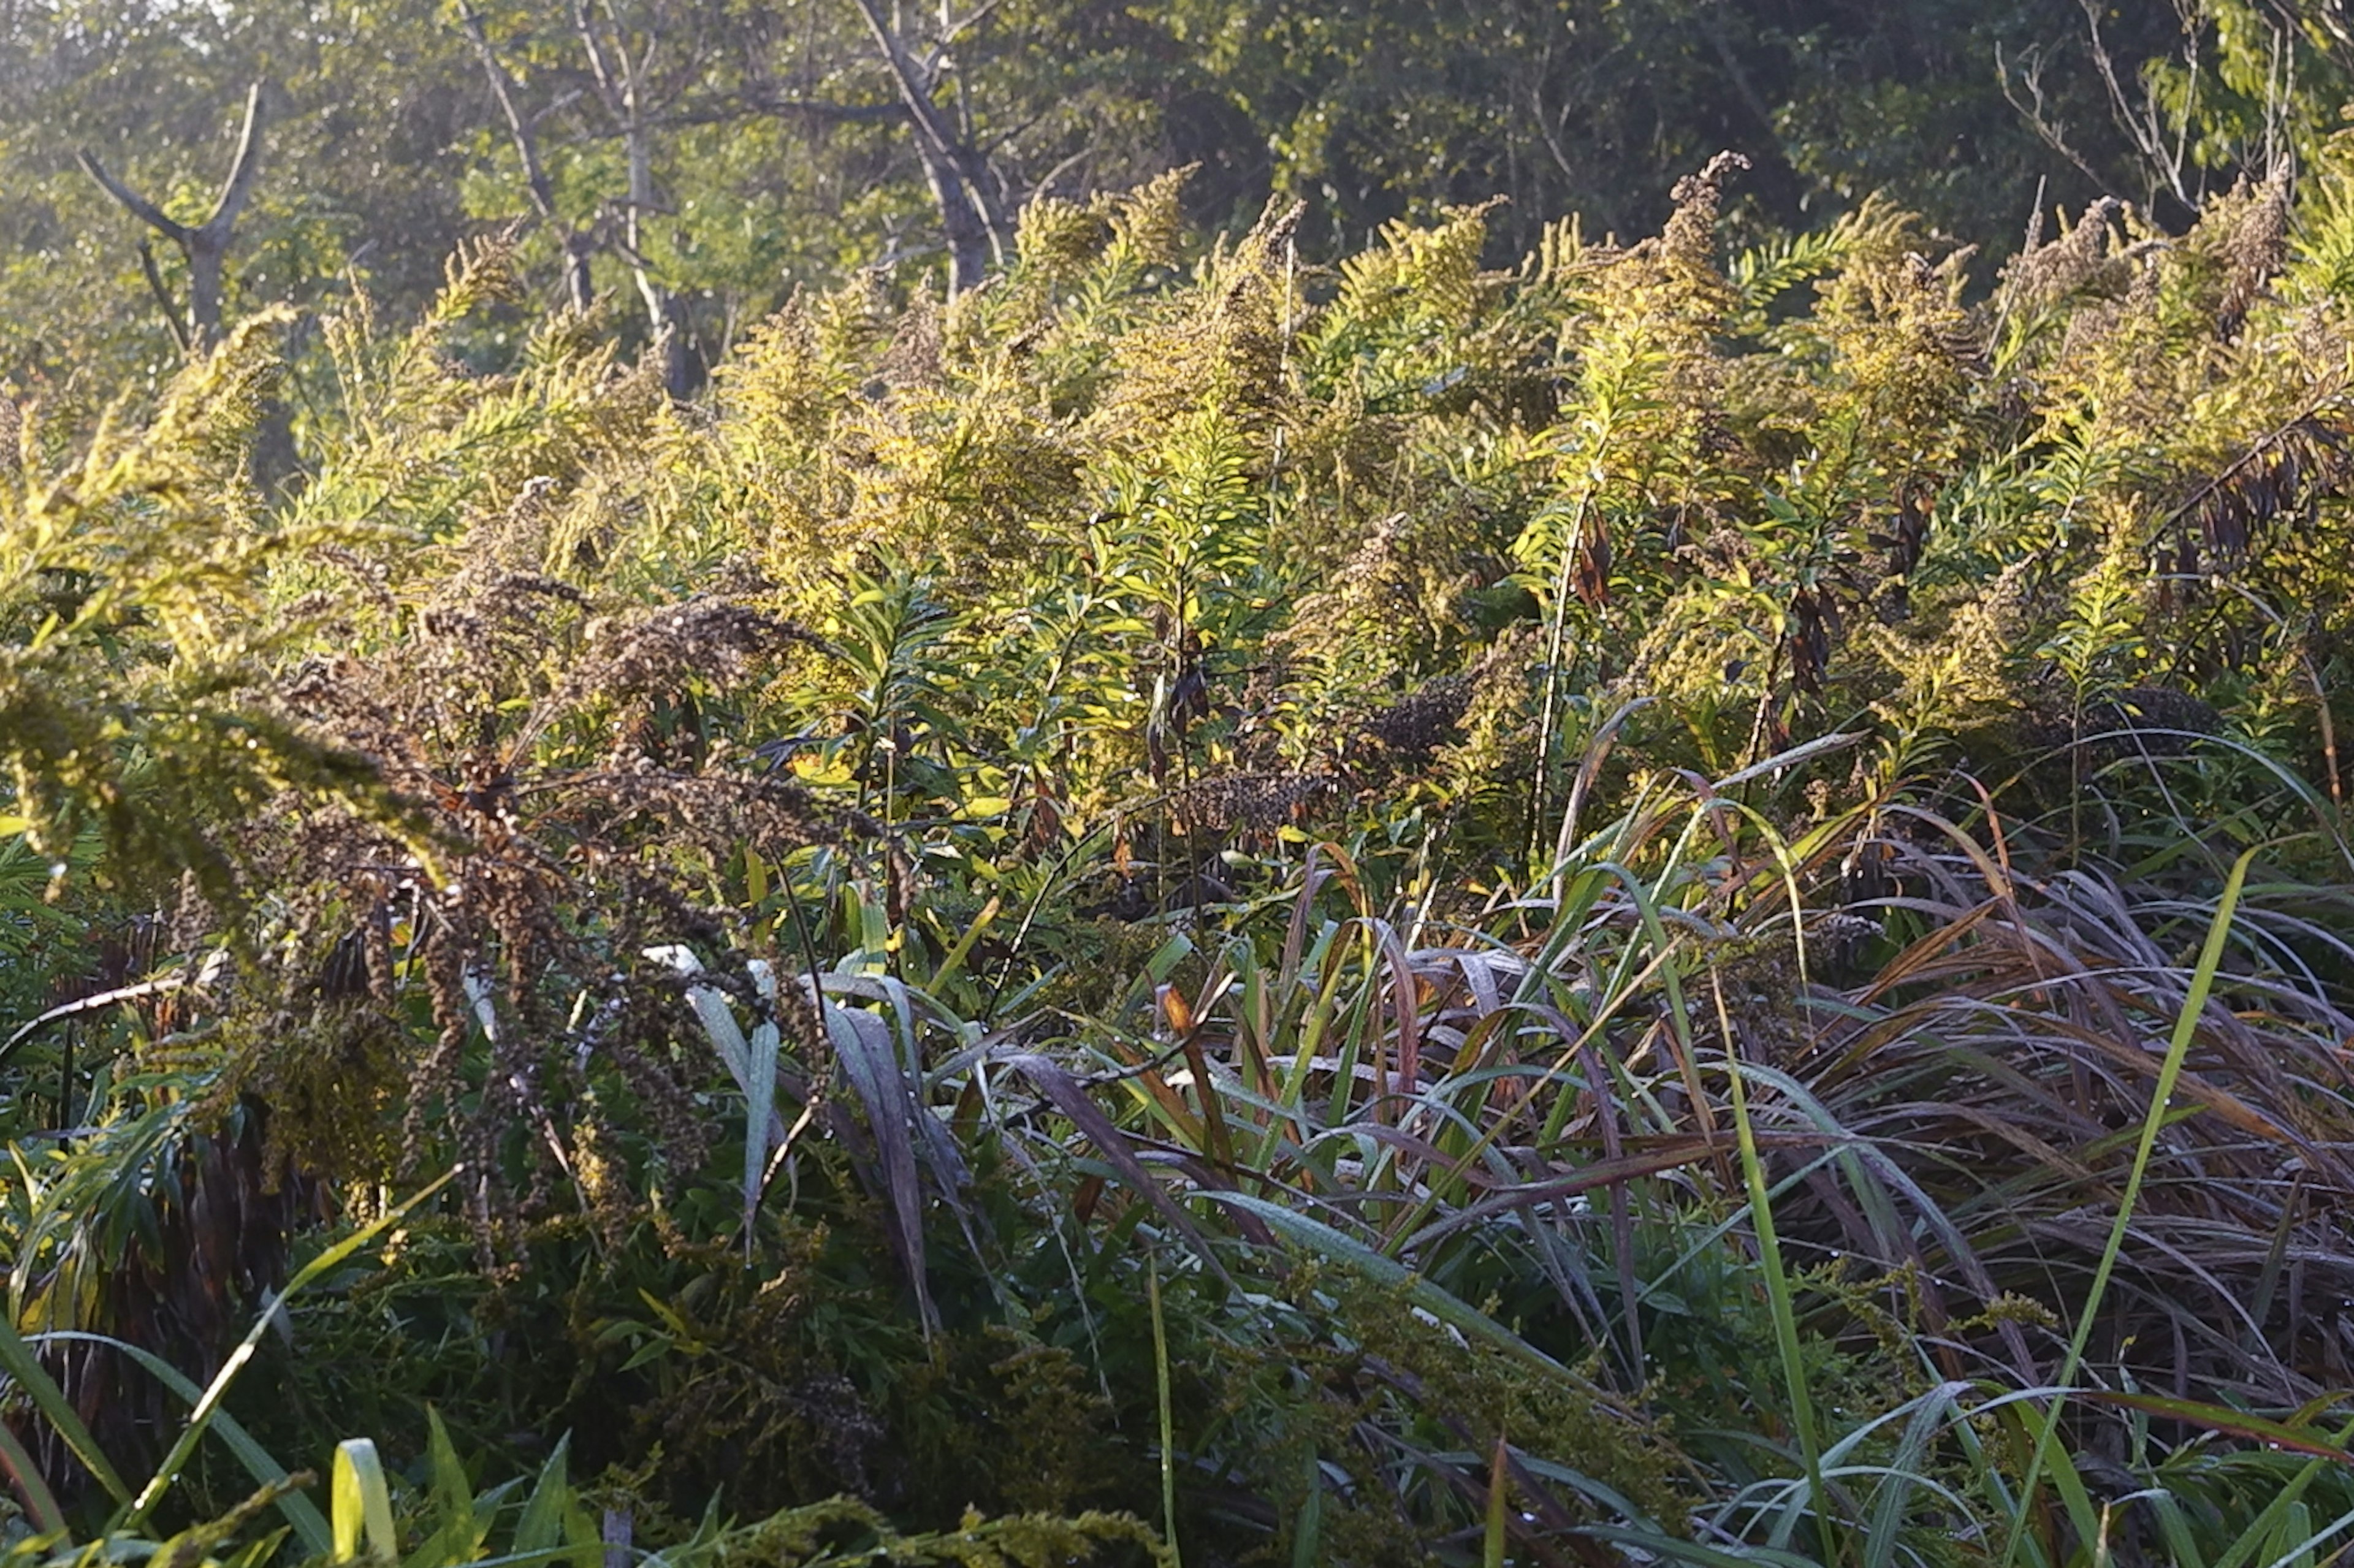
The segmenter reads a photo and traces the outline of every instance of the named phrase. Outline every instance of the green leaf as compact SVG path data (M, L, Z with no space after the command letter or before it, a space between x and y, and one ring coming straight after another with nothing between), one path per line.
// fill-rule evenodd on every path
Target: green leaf
M365 1437L347 1439L338 1445L333 1463L331 1499L333 1527L332 1559L337 1563L350 1562L365 1554L387 1563L398 1560L398 1542L387 1481L374 1442Z
M1499 1434L1492 1457L1483 1533L1483 1568L1505 1568L1509 1540L1507 1527L1509 1516L1510 1481L1509 1450L1505 1437Z
M134 1361L193 1408L204 1397L201 1386L154 1352L114 1337L75 1330L55 1330L37 1337L37 1342L78 1340L104 1344ZM291 1472L224 1411L213 1417L214 1431L260 1487L267 1489L283 1484ZM275 1499L311 1556L330 1554L332 1541L328 1521L310 1499L298 1491L289 1491Z
M567 1476L569 1436L560 1440L540 1470L514 1531L512 1545L516 1552L535 1552L564 1543L566 1513L578 1506Z
M2251 847L2236 859L2221 894L2154 1086L2126 1184L2092 1282L2079 1308L2076 1327L2054 1383L2064 1387L2074 1381L2126 1235L2168 1107L2221 966L2242 893L2257 850ZM2027 1520L2057 1427L2062 1401L2058 1400L2031 1419L2035 1439L2014 1510L2009 1540L2001 1562L2004 1568L2014 1562L2027 1534ZM2087 1504L2079 1499L2072 1467L2054 1478L2070 1505L2079 1534L2085 1534Z
M229 1386L250 1359L275 1315L302 1289L336 1266L375 1237L429 1199L465 1168L455 1166L403 1203L319 1255L294 1275L280 1296L258 1319L203 1393L182 1432L142 1491L119 1512L111 1528L118 1530L136 1529L143 1521L183 1469L217 1413Z
M428 1457L431 1476L428 1504L441 1521L438 1534L458 1548L440 1557L418 1561L434 1543L430 1542L411 1556L410 1568L438 1568L440 1563L474 1555L480 1546L473 1488L437 1408L428 1404Z
M5 1468L22 1497L36 1528L44 1532L63 1535L69 1527L62 1511L32 1457L7 1425L0 1422L0 1468Z
M1251 1213L1265 1222L1270 1229L1334 1260L1352 1265L1379 1283L1404 1287L1410 1301L1468 1337L1481 1340L1532 1368L1565 1381L1577 1382L1569 1369L1495 1320L1439 1287L1364 1245L1327 1225L1271 1201L1238 1192L1219 1190L1202 1192L1203 1196Z
M2318 1457L2354 1468L2354 1452L2305 1429L2224 1406L2190 1400L2102 1390L2079 1393L2079 1399L2137 1410L2227 1435L2256 1440L2282 1449Z

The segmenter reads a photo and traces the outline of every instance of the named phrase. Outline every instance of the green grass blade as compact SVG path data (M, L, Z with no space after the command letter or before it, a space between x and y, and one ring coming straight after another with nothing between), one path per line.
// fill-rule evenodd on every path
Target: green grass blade
M0 1468L5 1468L16 1488L37 1529L44 1533L62 1534L69 1529L63 1512L32 1457L10 1428L0 1422Z
M2212 1568L2237 1568L2253 1560L2266 1534L2287 1510L2301 1500L2303 1494L2332 1462L2317 1456L2305 1464L2215 1563ZM2354 1439L2354 1422L2349 1422L2335 1437L2334 1446L2343 1447Z
M1509 1483L1509 1452L1505 1437L1500 1433L1492 1457L1483 1536L1483 1568L1504 1568L1508 1542L1507 1528L1510 1489Z
M1242 1192L1222 1190L1202 1192L1202 1196L1246 1212L1264 1221L1269 1229L1330 1258L1353 1266L1381 1285L1403 1286L1411 1302L1469 1338L1482 1340L1526 1365L1557 1378L1575 1379L1569 1369L1491 1318L1385 1255L1336 1230L1280 1203Z
M100 1448L91 1434L55 1381L39 1366L35 1356L5 1311L0 1311L0 1369L17 1385L76 1457L118 1504L128 1504L131 1491Z
M1295 1521L1291 1561L1293 1568L1320 1568L1324 1560L1322 1547L1322 1511L1324 1486L1320 1460L1312 1450L1308 1458L1306 1493Z
M1864 1568L1893 1568L1898 1558L1907 1502L1922 1482L1922 1469L1929 1463L1936 1437L1946 1426L1960 1418L1956 1401L1970 1385L1955 1381L1941 1384L1918 1400L1875 1494L1864 1541Z
M516 1552L532 1552L559 1545L565 1541L565 1515L578 1504L567 1477L569 1435L560 1439L539 1472L514 1532L512 1545Z
M203 1388L155 1353L114 1337L76 1330L58 1330L36 1337L37 1341L80 1340L105 1345L132 1359L193 1408L203 1397ZM216 1414L213 1425L217 1436L260 1486L266 1489L286 1483L291 1472L224 1411ZM313 1502L298 1491L288 1491L274 1500L312 1557L329 1554L333 1540L327 1520Z
M486 1545L489 1520L477 1504L472 1484L437 1408L428 1404L428 1465L430 1477L424 1505L437 1522L430 1534L403 1560L403 1568L443 1568L475 1558Z
M1155 1364L1163 1525L1168 1550L1172 1563L1181 1563L1177 1528L1172 1394L1166 1329L1156 1259L1149 1260L1148 1287Z
M1805 1370L1790 1281L1784 1265L1764 1167L1746 1098L1744 1071L1718 975L1712 969L1711 981L1723 1041L1738 1149L1788 1404L1808 1478L1810 1506L1816 1510L1827 1559L1836 1563L1840 1556L1833 1533L1823 1475L1820 1433Z
M1592 1539L1635 1548L1649 1561L1690 1564L1694 1568L1752 1568L1760 1563L1775 1568L1821 1568L1816 1561L1788 1551L1750 1546L1731 1549L1715 1547L1651 1531L1639 1531L1618 1526L1593 1525L1581 1527L1576 1533Z

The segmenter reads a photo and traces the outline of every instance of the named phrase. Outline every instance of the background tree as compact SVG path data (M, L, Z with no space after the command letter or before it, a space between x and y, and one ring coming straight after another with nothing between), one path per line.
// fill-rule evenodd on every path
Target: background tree
M910 284L928 270L962 288L996 265L1013 217L1039 193L1076 198L1192 164L1188 215L1204 228L1239 232L1275 197L1309 200L1298 242L1306 260L1334 256L1392 220L1504 195L1489 256L1506 262L1573 211L1596 234L1640 232L1662 219L1673 178L1725 147L1753 159L1729 219L1752 236L1814 225L1890 190L1942 232L2000 254L2018 243L2034 201L2074 211L2099 194L2146 195L2151 113L2176 164L2160 219L2187 224L2199 194L2283 157L2308 164L2333 131L2349 55L2342 19L2327 0L2198 0L2100 15L2098 55L2081 0L1179 0L1148 8L1096 0L1004 0L962 11L844 0L659 0L526 10L381 0L320 11L285 0L207 7L133 0L48 0L0 9L0 200L15 219L0 238L0 375L18 382L159 376L179 355L133 253L110 248L111 200L76 166L80 150L177 222L203 217L214 194L187 183L232 161L220 109L267 79L270 174L250 194L217 287L223 319L273 300L311 306L362 285L385 309L421 310L459 238L528 217L524 272L540 296L582 304L607 291L636 302L609 322L630 352L660 342L674 392L786 299L871 266ZM157 270L175 299L192 295L191 260L167 245ZM293 367L298 391L320 373L308 358Z
M217 338L220 323L222 270L237 221L249 197L260 166L263 86L256 81L248 91L241 130L227 176L207 217L195 226L180 222L112 176L91 153L83 150L78 157L84 169L137 220L172 242L183 255L189 275L184 317L154 264L151 244L143 238L139 247L143 272L184 353L202 352Z
M470 5L460 4L459 18L481 59L493 99L509 131L522 171L524 187L541 219L555 230L563 256L564 297L576 313L585 314L593 308L595 291L589 260L594 248L592 229L567 219L557 209L554 186L538 146L539 114L526 111L520 101L518 85L491 42L481 17Z
M945 6L923 59L875 0L854 0L904 105L915 146L938 212L950 260L949 287L953 293L977 287L992 261L1001 259L1009 225L1003 196L987 159L970 137L969 114L959 114L960 125L935 99L943 79L949 51L984 17L988 7L960 20L952 20Z

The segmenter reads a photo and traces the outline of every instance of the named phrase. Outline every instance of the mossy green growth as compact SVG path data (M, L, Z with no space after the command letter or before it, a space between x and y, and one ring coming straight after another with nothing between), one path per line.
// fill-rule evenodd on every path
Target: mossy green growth
M1122 1568L1133 1564L1176 1568L1179 1559L1148 1527L1129 1514L1087 1512L1071 1516L1029 1512L991 1518L970 1511L954 1530L902 1535L873 1509L847 1499L782 1512L757 1524L724 1533L712 1544L708 1560L714 1568L827 1568L889 1564L915 1568Z

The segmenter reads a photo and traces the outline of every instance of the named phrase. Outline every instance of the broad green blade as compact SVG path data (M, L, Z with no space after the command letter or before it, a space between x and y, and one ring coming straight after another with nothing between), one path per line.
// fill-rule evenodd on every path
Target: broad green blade
M575 1495L567 1478L568 1434L557 1445L541 1468L514 1531L512 1543L514 1551L527 1552L563 1545L566 1511L575 1506Z
M333 1517L332 1561L344 1563L366 1554L386 1563L397 1561L398 1545L387 1481L375 1444L365 1437L347 1439L338 1445L333 1464L332 1500Z

